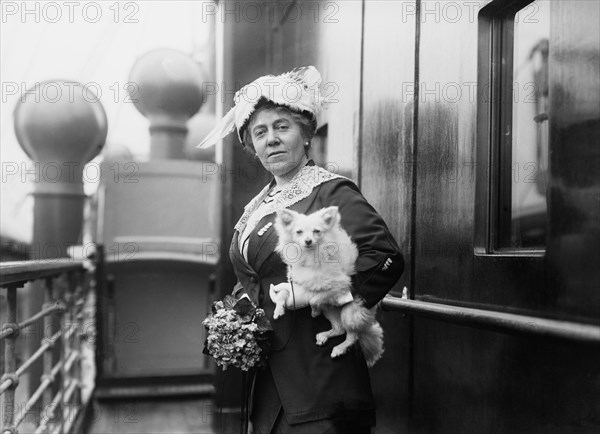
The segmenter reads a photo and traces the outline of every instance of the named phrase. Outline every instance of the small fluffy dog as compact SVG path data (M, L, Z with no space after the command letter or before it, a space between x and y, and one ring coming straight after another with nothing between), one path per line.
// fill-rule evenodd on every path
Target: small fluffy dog
M301 298L303 292L307 293L313 317L323 314L331 323L331 330L316 334L316 345L324 345L329 338L346 333L346 340L332 349L331 357L335 358L345 354L352 345L358 341L368 365L373 366L380 358L383 353L383 330L375 318L375 309L366 309L359 300L354 300L350 291L351 285L351 277L355 272L355 263L358 256L358 251L348 234L341 228L338 207L332 206L307 215L286 209L277 212L275 226L279 239L276 249L288 267L288 280L293 283L294 297ZM271 285L270 293L275 305L274 320L285 314L285 300L292 300L290 283L286 282L276 285Z

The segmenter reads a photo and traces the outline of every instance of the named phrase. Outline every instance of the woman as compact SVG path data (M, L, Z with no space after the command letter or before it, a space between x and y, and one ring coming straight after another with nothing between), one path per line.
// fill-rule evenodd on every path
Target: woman
M274 329L274 335L266 369L257 372L253 383L250 418L255 433L368 433L375 422L375 411L368 370L360 350L351 351L336 360L330 357L332 347L343 341L343 336L333 338L320 348L315 343L315 334L329 329L329 322L323 317L312 318L306 299L290 299L286 306L291 312L274 321L273 316L274 305L269 294L270 285L287 281L287 268L274 249L278 241L273 225L276 210L287 208L307 214L328 206L338 206L341 217L341 224L357 245L359 252L353 283L353 296L362 298L366 307L373 307L381 300L399 278L403 270L403 259L397 244L382 219L368 203L352 181L315 166L308 156L311 140L316 128L316 116L321 104L319 93L320 75L313 66L277 76L262 77L241 89L236 95L236 105L200 146L204 148L236 127L240 140L273 176L273 180L246 206L244 214L236 225L230 251L230 256L239 282L234 289L234 295L241 296L244 292L258 305L264 309Z

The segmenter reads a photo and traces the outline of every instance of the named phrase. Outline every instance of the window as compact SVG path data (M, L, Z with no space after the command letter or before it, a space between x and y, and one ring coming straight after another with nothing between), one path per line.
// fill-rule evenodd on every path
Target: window
M514 27L513 71L512 133L510 202L511 206L510 216L506 216L506 227L510 226L510 234L506 234L505 244L515 248L544 246L547 221L546 185L548 161L548 92L549 18L550 1L536 1L516 14Z
M477 199L484 204L478 206L480 236L480 246L485 248L485 253L544 253L547 223L547 209L546 190L548 159L548 93L548 66L551 1L511 0L498 0L483 8L480 14L479 104L478 109L478 162L486 166L484 171L487 176L480 177L477 188Z

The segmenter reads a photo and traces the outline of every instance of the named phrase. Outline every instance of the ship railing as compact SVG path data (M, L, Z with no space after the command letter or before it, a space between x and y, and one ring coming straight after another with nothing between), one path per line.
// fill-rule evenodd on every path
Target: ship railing
M86 405L82 375L83 349L86 343L89 352L89 338L94 336L93 316L86 314L84 307L89 296L93 291L94 280L82 262L69 259L35 260L0 263L0 296L3 301L0 340L4 349L3 360L4 372L0 380L0 393L2 416L2 434L18 434L20 425L33 424L36 433L71 433ZM19 318L19 313L37 309L31 299L37 299L41 309L27 318ZM41 371L40 385L36 376ZM17 390L21 382L24 390Z
M426 299L415 300L407 298L406 289L401 297L388 295L382 300L381 304L384 311L395 311L405 314L418 316L463 326L526 337L558 339L578 344L591 345L600 345L600 329L598 325L528 315L455 305L441 300L430 301Z

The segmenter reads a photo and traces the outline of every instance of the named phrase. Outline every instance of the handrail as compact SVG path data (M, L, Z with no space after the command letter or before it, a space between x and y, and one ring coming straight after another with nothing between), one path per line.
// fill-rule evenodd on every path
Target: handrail
M2 324L0 339L6 342L5 354L1 355L5 360L5 372L0 379L0 395L2 395L2 433L16 433L20 424L31 410L42 412L44 416L35 432L44 432L48 431L66 433L72 428L75 418L81 413L83 403L80 394L74 392L81 389L80 366L76 362L81 360L81 330L84 319L83 310L88 288L83 262L70 259L42 260L0 263L0 285L6 293L6 319ZM44 293L44 304L37 313L19 322L17 318L17 292L26 282L41 280ZM34 352L18 366L17 340L21 334L20 331L42 319L44 320L44 330L52 329L60 321L60 329L50 336L42 338L40 344ZM36 384L36 378L31 377L33 364L43 358L43 373L39 384L19 411L15 411L15 391L19 384L19 378L26 374L30 380L29 384ZM65 412L61 409L74 406L75 410L75 415L69 415L69 420L65 420ZM56 395L52 397L52 390L49 386L55 382L59 385ZM60 351L60 361L56 361L56 352L51 349L57 346ZM40 409L36 405L41 400ZM57 405L60 411L54 411ZM77 401L71 404L70 399Z
M0 286L4 287L10 285L22 283L29 281L55 276L62 273L81 270L84 262L71 259L45 259L43 260L15 261L2 263L0 269Z
M538 336L563 339L574 342L585 344L600 344L600 327L594 325L565 321L494 311L456 306L438 303L427 302L396 297L388 295L382 301L383 310L399 311L418 315L442 321L470 327L483 328L504 333Z

